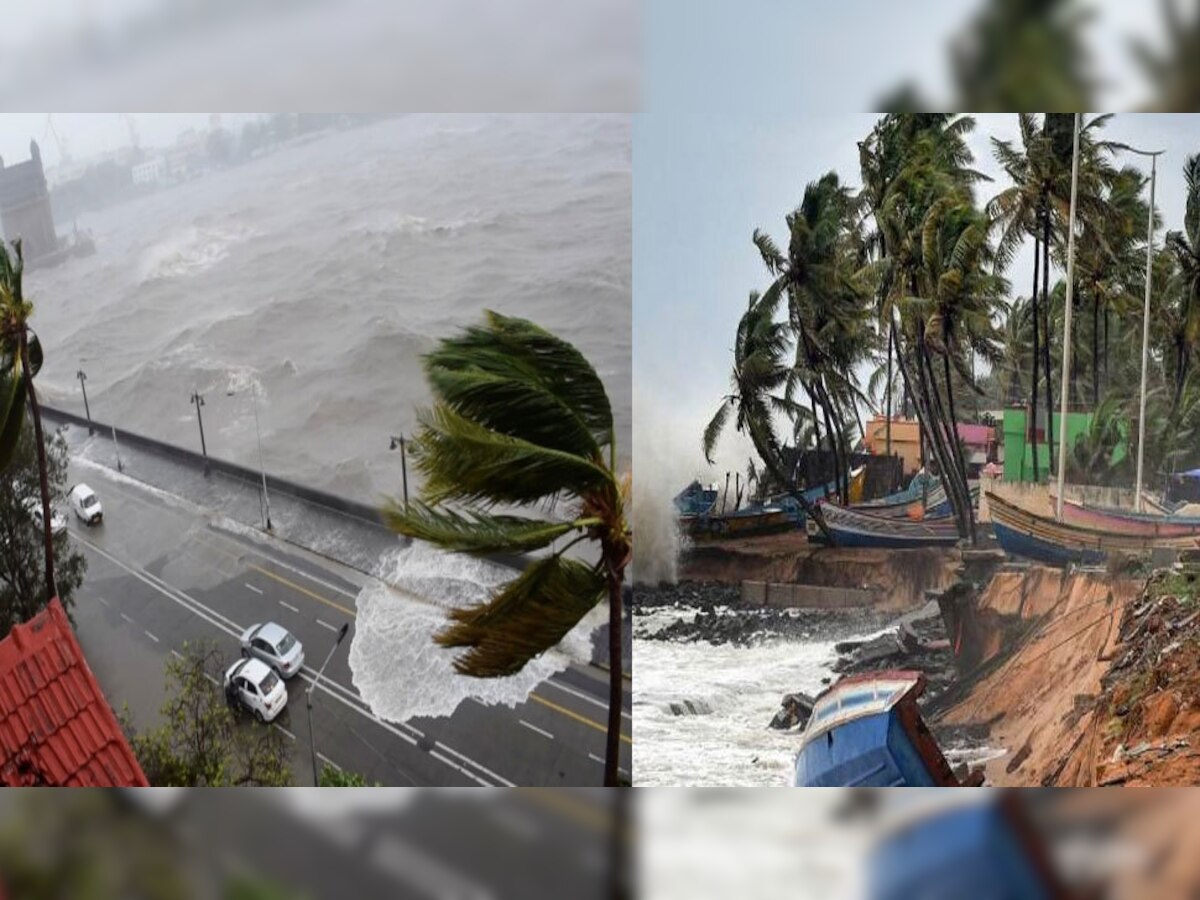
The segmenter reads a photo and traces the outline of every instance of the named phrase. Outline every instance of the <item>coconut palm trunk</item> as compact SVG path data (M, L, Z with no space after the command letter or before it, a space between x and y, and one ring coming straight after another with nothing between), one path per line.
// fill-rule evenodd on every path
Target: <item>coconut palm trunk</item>
M1046 430L1049 466L1048 474L1054 471L1054 459L1055 447L1054 440L1051 350L1051 307L1049 289L1050 216L1047 208L1043 213L1043 226L1042 249L1043 256L1042 273L1042 289L1044 325L1044 338L1042 345L1044 368L1047 426Z
M1033 480L1036 484L1040 481L1039 470L1037 427L1039 367L1039 339L1038 284L1041 257L1039 242L1035 236L1034 249L1034 280L1031 298L1032 344L1031 386L1030 395L1031 401L1029 431L1032 453Z
M19 349L22 368L26 374L28 397L34 424L35 441L38 464L42 512L45 560L45 578L48 601L57 595L57 587L54 574L54 555L49 480L40 410L33 381L28 345L28 332L23 329L18 332Z

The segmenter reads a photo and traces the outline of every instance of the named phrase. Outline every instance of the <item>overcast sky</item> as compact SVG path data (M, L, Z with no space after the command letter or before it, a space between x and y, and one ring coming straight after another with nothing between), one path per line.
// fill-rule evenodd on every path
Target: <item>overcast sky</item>
M759 226L785 244L784 215L798 204L806 184L832 169L852 186L859 186L856 142L865 137L878 117L872 114L804 114L768 116L638 115L634 127L634 335L635 433L671 434L698 465L700 433L728 388L734 331L750 290L762 290L769 282L750 234ZM1167 150L1159 162L1157 204L1168 229L1180 229L1184 210L1183 161L1188 154L1200 152L1200 116L1120 114L1110 121L1104 136L1140 147ZM981 202L1009 184L991 155L989 137L1019 140L1015 114L981 115L971 141L979 168L997 180L979 188ZM1028 244L1008 273L1016 293L1027 294L1032 277L1032 246ZM1129 161L1148 170L1148 162L1132 156ZM743 447L736 453L744 467Z

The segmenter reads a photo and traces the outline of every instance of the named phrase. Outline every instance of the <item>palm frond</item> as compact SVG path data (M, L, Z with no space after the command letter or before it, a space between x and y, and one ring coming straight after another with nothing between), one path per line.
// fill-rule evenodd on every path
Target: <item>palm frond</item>
M464 515L445 508L435 510L421 501L411 501L407 510L393 499L384 506L383 513L386 524L394 531L411 538L429 542L449 551L477 554L500 553L520 554L540 549L580 526L572 522L552 522L509 515L490 515L471 510Z

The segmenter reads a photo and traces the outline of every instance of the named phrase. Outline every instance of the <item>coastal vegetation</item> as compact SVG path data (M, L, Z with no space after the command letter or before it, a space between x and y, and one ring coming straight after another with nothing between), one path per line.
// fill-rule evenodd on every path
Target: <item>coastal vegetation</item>
M865 436L864 413L885 416L884 452L891 452L891 417L909 415L919 422L923 463L943 479L961 537L974 540L975 524L967 481L968 467L956 425L985 419L985 411L1014 406L1029 409L1036 468L1039 440L1048 445L1048 461L1034 475L1044 480L1057 466L1058 443L1053 432L1061 365L1074 128L1073 114L1019 114L1017 141L990 139L990 151L1005 180L997 183L980 171L974 154L976 119L956 114L888 113L858 142L858 187L832 171L811 182L786 220L783 244L757 228L751 238L767 270L737 327L731 388L701 437L706 459L730 424L749 437L773 488L798 495L796 456L818 449L831 461L833 479L846 497L851 453ZM1110 115L1081 118L1068 409L1091 413L1091 425L1068 450L1067 464L1074 479L1096 483L1127 483L1136 439L1150 179L1129 147L1105 137ZM1145 458L1148 483L1160 485L1170 473L1200 465L1200 386L1195 361L1200 339L1200 153L1183 163L1188 202L1183 223L1153 222L1169 229L1153 248ZM1026 294L1008 280L1014 261L1027 245L1033 249L1033 279Z
M485 678L508 677L557 644L598 604L608 599L610 692L604 784L617 785L623 680L621 607L624 574L632 555L632 538L625 511L630 483L616 473L616 432L609 399L594 368L575 347L528 321L488 311L483 323L443 340L423 360L434 404L419 414L420 428L410 451L423 478L422 497L410 503L391 501L384 511L389 525L397 532L453 552L508 556L535 554L484 603L451 611L449 624L434 638L441 646L466 649L454 662L463 675ZM584 541L597 550L591 562L566 553ZM498 510L539 508L547 514L539 518ZM561 505L566 515L549 515Z

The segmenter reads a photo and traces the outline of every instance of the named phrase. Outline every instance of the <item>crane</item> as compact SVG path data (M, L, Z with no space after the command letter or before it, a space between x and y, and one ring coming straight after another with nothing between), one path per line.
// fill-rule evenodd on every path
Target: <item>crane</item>
M55 142L60 158L60 162L67 162L69 158L68 146L66 141L60 137L53 124L52 114L47 113L45 127L42 138L43 142L46 140L47 135L52 136Z

